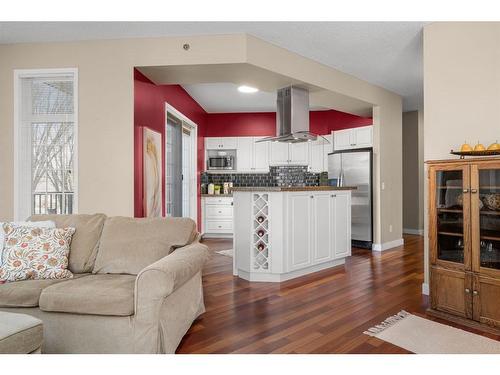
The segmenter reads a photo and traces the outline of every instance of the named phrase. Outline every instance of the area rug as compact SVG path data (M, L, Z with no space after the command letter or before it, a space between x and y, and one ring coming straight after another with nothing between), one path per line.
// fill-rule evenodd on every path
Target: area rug
M397 314L388 318L380 324L369 329L365 334L376 337L380 339L417 354L500 354L500 341L493 340L482 336L413 315L405 311L402 311Z
M233 257L233 249L228 249L230 250L226 250L216 251L217 254L218 252L218 254L230 257Z

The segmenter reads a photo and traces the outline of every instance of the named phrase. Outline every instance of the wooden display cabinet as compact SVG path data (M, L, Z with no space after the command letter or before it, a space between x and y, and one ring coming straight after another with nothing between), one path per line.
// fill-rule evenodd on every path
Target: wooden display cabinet
M430 300L431 302L430 313L456 321L460 318L462 323L477 327L479 323L495 329L500 329L500 158L480 158L467 160L428 161L429 195Z

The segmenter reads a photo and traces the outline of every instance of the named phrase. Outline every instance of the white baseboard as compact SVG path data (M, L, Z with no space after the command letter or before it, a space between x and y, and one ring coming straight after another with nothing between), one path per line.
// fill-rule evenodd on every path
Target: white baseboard
M424 230L422 229L415 229L403 228L403 233L406 234L418 235L423 236L424 232Z
M402 246L404 243L404 239L402 238L392 241L391 241L384 243L378 244L376 243L372 244L372 250L375 251L383 251L394 248L400 246Z
M431 294L429 292L429 284L423 283L422 286L422 294L427 295Z

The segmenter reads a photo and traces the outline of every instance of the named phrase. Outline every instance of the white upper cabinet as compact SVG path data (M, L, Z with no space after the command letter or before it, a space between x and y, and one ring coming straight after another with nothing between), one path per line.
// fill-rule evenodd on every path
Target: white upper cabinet
M287 143L279 142L271 142L270 149L270 153L269 164L272 165L281 165L288 164L289 162L289 158L288 145Z
M269 143L267 142L255 143L262 137L238 137L237 142L236 172L269 172Z
M256 143L257 139L258 140L262 138L254 138L254 144L253 153L254 157L253 166L255 171L262 172L268 172L269 170L270 142L264 142Z
M373 143L373 126L368 126L364 127L361 127L352 129L354 130L355 139L354 139L356 147L360 148L367 147L372 147Z
M289 163L296 165L307 165L309 162L309 142L303 142L299 143L293 143L289 144Z
M328 154L333 151L332 139L332 135L326 135L323 137L318 137L317 141L310 142L309 172L317 173L329 170L328 169Z
M270 148L270 159L269 161L270 165L284 165L288 164L295 165L307 165L309 162L309 142L305 142L293 144L286 143L280 142L272 142Z
M373 126L367 126L355 128L336 131L334 133L334 149L337 150L353 149L357 148L372 147L373 143Z
M214 150L233 149L233 150L237 148L238 141L238 137L206 137L205 140L205 149L208 150Z
M254 163L253 164L254 154L254 137L238 137L237 149L236 164L237 171L246 172L253 171Z
M352 136L351 133L352 133L351 129L344 129L346 130L342 130L336 131L334 133L334 149L336 150L340 150L352 148L351 141Z

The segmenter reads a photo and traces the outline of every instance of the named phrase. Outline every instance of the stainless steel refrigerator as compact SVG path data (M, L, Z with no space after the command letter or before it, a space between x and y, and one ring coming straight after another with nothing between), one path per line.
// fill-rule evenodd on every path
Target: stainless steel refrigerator
M338 186L354 186L358 189L352 191L352 210L351 214L352 228L351 233L353 246L367 248L371 249L372 243L372 235L373 231L372 226L373 219L372 210L372 175L373 155L371 147L370 148L357 149L336 151L328 155L328 176L331 184Z

